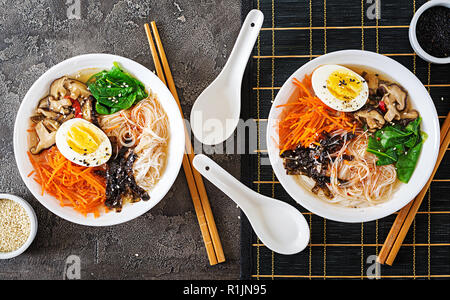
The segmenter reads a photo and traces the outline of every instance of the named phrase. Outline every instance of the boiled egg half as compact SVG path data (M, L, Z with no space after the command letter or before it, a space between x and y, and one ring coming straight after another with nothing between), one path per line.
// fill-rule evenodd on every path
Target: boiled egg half
M338 65L323 65L314 70L311 80L314 91L316 95L324 104L337 111L348 112L356 111L365 105L368 99L369 93L368 85L364 78L355 72L345 67Z
M95 167L104 164L110 159L112 152L111 142L104 132L99 128L93 124L81 118L76 118L65 122L61 125L56 134L56 145L63 156L73 163L83 166L90 167Z

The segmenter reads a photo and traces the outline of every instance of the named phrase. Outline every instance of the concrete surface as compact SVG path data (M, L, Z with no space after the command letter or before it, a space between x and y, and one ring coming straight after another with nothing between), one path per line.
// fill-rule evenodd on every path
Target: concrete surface
M145 22L156 20L163 40L183 106L185 115L189 116L191 106L198 95L221 70L231 50L240 28L240 0L130 0L110 1L80 0L81 19L68 19L68 8L78 0L34 0L18 1L0 0L0 166L0 192L12 193L23 197L35 208L39 221L39 230L35 241L26 253L14 259L0 262L0 279L63 279L66 266L66 259L73 254L81 258L81 279L237 279L239 275L239 211L229 199L207 182L207 188L227 260L224 264L210 268L184 175L182 171L170 192L155 208L143 216L125 224L107 228L90 228L72 224L50 213L34 198L23 183L15 164L12 141L14 120L22 98L35 80L50 67L63 60L79 54L99 52L121 55L132 59L152 69L153 65L143 26ZM238 155L213 155L214 159L237 178L240 174L240 161Z

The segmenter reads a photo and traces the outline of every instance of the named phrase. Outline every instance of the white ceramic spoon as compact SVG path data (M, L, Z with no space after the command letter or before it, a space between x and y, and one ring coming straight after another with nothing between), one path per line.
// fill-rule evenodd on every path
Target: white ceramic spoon
M264 17L263 13L258 10L251 10L245 20L235 45L225 66L219 75L199 96L193 106L190 118L192 131L197 139L204 144L209 145L215 145L221 143L231 136L237 126L240 117L241 99L241 88L243 75L253 48L258 36L263 23Z
M215 185L234 201L242 210L246 215L256 234L264 244L270 249L278 253L287 255L297 253L305 249L308 244L310 237L310 233L308 224L303 216L297 209L290 205L281 201L258 194L241 183L233 177L208 157L204 155L197 155L193 161L194 167L207 179Z

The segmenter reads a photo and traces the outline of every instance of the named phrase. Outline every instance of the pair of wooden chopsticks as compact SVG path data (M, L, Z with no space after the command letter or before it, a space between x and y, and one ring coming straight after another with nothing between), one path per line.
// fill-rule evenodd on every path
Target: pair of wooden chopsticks
M193 167L192 162L194 158L194 152L189 133L185 125L186 146L183 161L183 166L191 196L193 201L195 210L209 259L210 265L214 265L226 261L212 212L206 191L201 174L196 171ZM158 76L167 86L177 102L182 117L184 118L179 98L168 62L155 22L153 21L150 28L149 24L145 24L145 28L153 59ZM156 47L152 35L152 31L156 42Z
M440 148L437 161L431 176L417 197L401 210L395 220L378 257L378 263L392 265L403 242L413 221L428 190L438 168L449 146L450 140L450 135L449 131L450 127L450 112L449 112L441 129Z

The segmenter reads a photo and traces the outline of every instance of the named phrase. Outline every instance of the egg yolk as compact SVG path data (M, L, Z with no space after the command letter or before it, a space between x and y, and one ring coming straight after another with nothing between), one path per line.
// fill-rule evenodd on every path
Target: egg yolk
M71 149L80 154L89 154L95 152L98 148L101 142L93 130L87 126L83 124L79 124L75 126L72 126L68 132L67 139L67 143Z
M338 99L342 101L349 101L357 97L360 93L362 89L362 84L361 80L357 77L355 73L344 69L340 69L342 70L337 70L330 74L327 80L327 88L332 95Z

